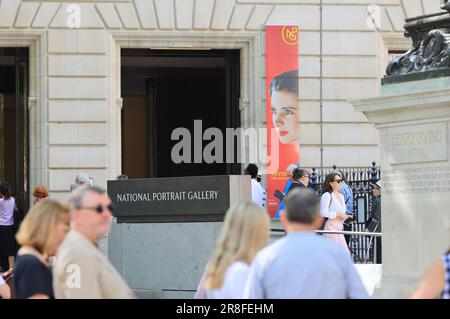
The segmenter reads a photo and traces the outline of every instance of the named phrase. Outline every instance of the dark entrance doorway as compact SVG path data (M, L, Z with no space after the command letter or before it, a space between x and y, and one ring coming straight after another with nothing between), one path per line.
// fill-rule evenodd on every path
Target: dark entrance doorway
M206 50L194 51L134 49L122 49L121 77L123 102L122 117L122 173L132 178L190 176L240 174L240 165L236 160L232 163L206 163L203 158L201 163L194 163L194 120L202 120L202 133L210 127L219 128L225 138L225 128L240 128L239 103L239 50ZM171 157L172 147L179 142L171 139L171 133L177 128L187 128L191 136L191 145L192 163L174 163ZM211 141L202 141L203 148Z
M10 185L18 207L25 212L29 209L29 124L28 101L28 86L29 72L28 66L29 52L28 48L0 48L0 181L7 181Z

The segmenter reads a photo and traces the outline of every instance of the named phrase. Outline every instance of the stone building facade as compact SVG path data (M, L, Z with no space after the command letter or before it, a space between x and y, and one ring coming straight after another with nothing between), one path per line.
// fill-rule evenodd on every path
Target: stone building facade
M329 167L335 164L341 167L367 166L378 157L378 137L375 129L362 114L356 111L348 101L378 95L390 51L403 51L409 49L411 42L403 37L404 18L439 11L440 0L120 0L76 1L2 0L0 4L0 47L29 47L29 95L28 99L30 138L30 186L41 184L48 185L52 197L65 200L76 173L80 171L88 172L101 187L121 173L121 48L189 48L240 49L240 106L242 127L260 127L265 125L265 87L264 25L299 25L299 45L301 124L301 164L305 167ZM80 26L73 27L72 14L80 10Z

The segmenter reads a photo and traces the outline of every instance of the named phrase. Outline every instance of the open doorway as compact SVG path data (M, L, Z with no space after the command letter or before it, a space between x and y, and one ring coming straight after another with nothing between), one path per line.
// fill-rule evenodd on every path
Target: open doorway
M29 49L21 47L22 48L0 48L0 181L5 181L9 183L19 209L26 213L29 207L29 120L28 105L28 89L29 71L28 67Z
M187 51L173 50L121 49L121 90L123 99L122 120L122 173L132 178L190 176L240 174L241 170L237 159L232 163L207 163L202 159L202 163L173 163L171 156L172 147L179 142L171 139L172 132L177 128L187 128L194 139L194 120L202 120L202 133L208 128L218 128L224 136L226 128L240 128L239 99L240 94L239 71L239 50L199 50ZM191 154L194 154L194 140L191 144ZM202 141L203 147L211 141Z

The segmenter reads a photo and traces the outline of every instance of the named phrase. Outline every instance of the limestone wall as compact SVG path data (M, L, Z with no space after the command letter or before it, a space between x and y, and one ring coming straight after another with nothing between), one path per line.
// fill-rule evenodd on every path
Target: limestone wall
M320 78L320 0L162 0L78 1L81 15L81 28L68 29L67 24L72 2L64 1L1 0L0 5L0 46L31 45L31 97L32 103L31 186L41 182L50 186L51 197L65 199L76 172L82 170L94 177L96 183L106 187L106 179L113 178L120 173L120 47L144 46L144 38L163 45L171 44L168 38L177 37L194 46L203 46L202 37L217 38L227 35L228 43L253 37L257 46L247 58L258 59L257 64L242 70L243 87L243 98L250 98L250 105L243 110L243 119L247 126L259 127L265 125L264 100L265 80L264 25L295 24L300 27L299 53L300 75L302 165L308 167L320 166L320 84L323 92L323 161L325 166L368 166L372 160L377 160L378 133L362 114L355 111L348 100L376 96L387 59L387 49L409 49L409 42L403 39L403 18L438 11L440 0L323 0L322 47L323 53L322 82ZM367 7L377 3L381 15L378 29L371 28L367 21ZM215 44L221 48L220 41Z

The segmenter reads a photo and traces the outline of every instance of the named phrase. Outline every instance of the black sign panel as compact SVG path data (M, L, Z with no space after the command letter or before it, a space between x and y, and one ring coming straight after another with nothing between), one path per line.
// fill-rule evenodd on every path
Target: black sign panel
M119 222L167 222L222 221L225 213L228 209L230 204L229 183L229 176L216 176L184 177L122 180L116 180L108 181L108 193L115 207L115 216Z

